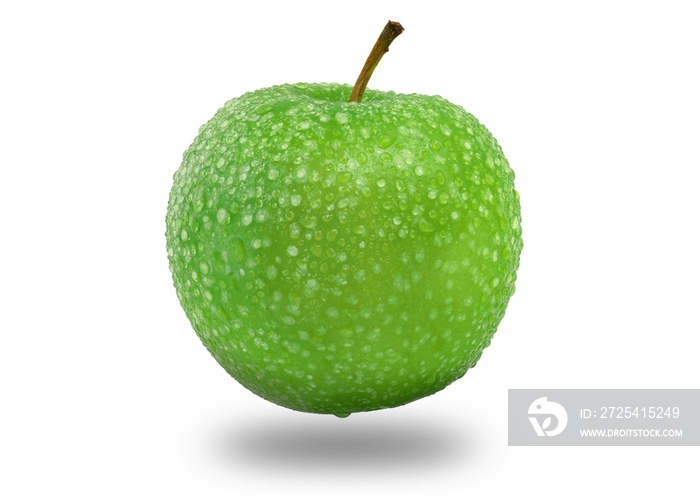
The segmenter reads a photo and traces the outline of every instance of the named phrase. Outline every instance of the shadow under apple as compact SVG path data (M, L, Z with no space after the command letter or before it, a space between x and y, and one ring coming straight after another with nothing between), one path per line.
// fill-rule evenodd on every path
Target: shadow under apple
M291 412L278 416L233 421L215 431L213 440L215 453L221 458L237 465L258 466L267 471L277 469L286 472L314 471L325 473L341 470L354 472L378 469L393 471L417 470L424 471L438 470L473 457L478 449L478 431L462 419L454 418L402 415L397 411L354 414L345 419L322 415L307 415Z

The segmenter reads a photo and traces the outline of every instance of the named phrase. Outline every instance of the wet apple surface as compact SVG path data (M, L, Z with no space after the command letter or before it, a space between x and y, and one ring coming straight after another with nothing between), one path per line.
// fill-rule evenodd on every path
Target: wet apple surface
M219 363L241 384L270 401L295 410L340 415L401 405L442 389L476 364L503 316L514 286L522 246L519 198L513 184L514 174L495 139L470 113L439 97L366 90L361 102L347 102L353 88L345 84L298 84L260 89L227 102L200 131L175 176L167 214L167 244L171 269L179 299L200 339Z

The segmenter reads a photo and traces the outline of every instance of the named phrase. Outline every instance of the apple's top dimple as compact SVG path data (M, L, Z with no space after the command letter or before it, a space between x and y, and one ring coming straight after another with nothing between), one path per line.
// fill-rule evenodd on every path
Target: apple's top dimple
M352 86L346 84L332 83L310 84L300 82L292 85L287 84L274 86L257 90L242 96L243 99L253 95L273 100L277 97L287 100L294 96L321 102L332 102L341 103L348 107L355 106L360 106L366 102L380 101L392 98L397 95L395 92L389 91L367 90L362 102L348 102L352 91Z

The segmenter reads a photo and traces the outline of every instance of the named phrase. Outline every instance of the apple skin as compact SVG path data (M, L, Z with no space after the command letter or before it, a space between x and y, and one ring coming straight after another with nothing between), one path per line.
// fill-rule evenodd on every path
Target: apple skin
M166 220L169 263L180 303L204 345L227 372L248 389L267 400L294 410L345 416L351 413L399 406L441 390L476 364L497 329L512 294L522 246L519 196L514 187L514 174L495 139L470 113L440 97L367 90L361 103L347 103L352 89L348 84L298 84L259 89L227 102L199 132L174 177Z

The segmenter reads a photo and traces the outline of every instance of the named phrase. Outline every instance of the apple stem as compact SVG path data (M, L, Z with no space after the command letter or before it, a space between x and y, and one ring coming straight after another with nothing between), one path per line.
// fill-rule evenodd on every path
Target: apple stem
M405 30L399 22L388 21L373 48L355 84L349 102L360 102L374 70L385 53L388 52L390 44Z

